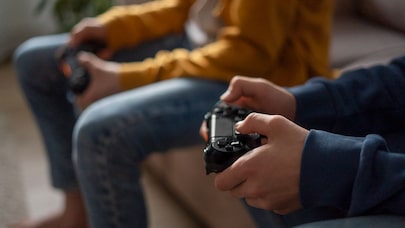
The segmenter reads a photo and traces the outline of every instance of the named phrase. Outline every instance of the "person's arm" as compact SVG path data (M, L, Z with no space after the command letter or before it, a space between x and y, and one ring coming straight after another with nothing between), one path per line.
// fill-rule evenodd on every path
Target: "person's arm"
M349 216L379 213L405 214L405 154L392 152L388 149L385 140L377 135L369 135L363 138L338 135L322 131L315 130L311 130L306 140L303 152L301 165L300 188L301 202L304 208L308 208L322 206L332 206L348 211Z
M297 22L297 15L301 15L304 3L296 0L286 1L224 1L219 14L224 21L226 25L220 32L216 41L205 46L191 51L180 49L159 52L155 57L142 62L138 62L122 64L120 73L123 89L129 89L161 80L184 76L195 77L217 80L228 81L236 74L242 74L259 77L266 77L277 83L286 85L297 84L304 81L308 78L308 74L311 70L305 68L309 65L323 67L323 62L309 63L309 58L303 57L304 52L317 53L326 59L329 39L329 18L332 7L330 1L324 1L308 12L309 21L307 26L312 28L304 31L305 34L296 35L294 30ZM304 45L301 43L312 43L313 40L318 40L318 45ZM285 74L286 69L294 69L295 74ZM306 51L301 46L311 46L310 50ZM315 39L314 33L321 34ZM296 68L291 66L297 64Z
M106 27L107 31L107 42L109 47L113 49L118 49L130 46L133 46L141 42L159 37L166 34L183 32L184 24L187 19L189 10L195 0L160 0L158 1L151 1L141 4L115 6L103 14L99 15L96 19Z
M405 124L405 57L394 60L387 66L377 66L366 69L360 69L346 73L336 80L326 80L322 78L313 79L303 86L296 87L288 89L295 95L297 105L295 122L308 129L318 129L341 134L346 134L354 136L362 136L372 133L382 134L404 128Z
M383 213L398 214L405 215L405 150L405 142L402 142L401 153L396 153L389 150L384 139L380 136L371 134L364 137L352 137L340 135L318 130L307 130L281 116L253 113L237 124L236 128L241 134L256 133L264 136L268 140L263 140L263 145L243 155L230 166L215 177L215 185L217 189L230 192L234 197L245 198L249 205L283 214L292 212L300 208L329 207L334 207L348 212L349 216Z

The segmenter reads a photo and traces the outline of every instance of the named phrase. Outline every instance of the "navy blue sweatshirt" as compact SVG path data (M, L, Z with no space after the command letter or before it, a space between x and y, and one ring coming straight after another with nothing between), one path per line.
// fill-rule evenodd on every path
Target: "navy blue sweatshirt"
M338 79L332 80L321 78L314 79L302 86L293 87L289 90L295 95L297 103L296 123L311 130L306 140L303 153L300 182L301 198L304 209L323 206L331 206L347 211L349 216L380 213L389 213L405 215L405 56L394 60L387 66L379 66L347 72Z

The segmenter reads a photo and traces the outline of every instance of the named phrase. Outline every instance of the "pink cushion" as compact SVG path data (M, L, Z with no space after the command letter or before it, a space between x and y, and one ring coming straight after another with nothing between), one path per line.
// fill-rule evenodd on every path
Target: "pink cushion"
M365 16L370 19L378 22L386 26L405 32L405 0L358 0L358 8L361 13Z

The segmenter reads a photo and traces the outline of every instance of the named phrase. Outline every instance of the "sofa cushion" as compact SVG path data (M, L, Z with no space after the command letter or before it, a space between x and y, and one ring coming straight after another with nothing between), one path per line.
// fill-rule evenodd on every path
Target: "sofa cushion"
M364 20L358 17L340 17L339 20L335 20L333 26L331 48L331 67L340 68L367 56L373 56L374 54L384 50L397 48L405 46L405 34L378 24L368 20Z
M179 205L184 206L196 220L203 224L203 227L217 228L230 227L236 227L251 228L255 227L254 222L240 200L232 196L227 192L221 192L214 188L214 175L206 175L204 166L203 153L203 149L205 145L198 145L179 149L175 149L166 153L153 153L147 160L145 164L145 168L151 175L157 179L168 192L174 196Z
M403 0L359 0L358 11L366 17L370 19L378 22L386 26L396 29L405 33L405 1Z
M361 68L366 68L377 65L385 65L395 58L405 56L405 43L404 45L391 48L387 48L383 50L377 51L368 55L365 57L358 59L347 65L342 69L342 72L344 72Z

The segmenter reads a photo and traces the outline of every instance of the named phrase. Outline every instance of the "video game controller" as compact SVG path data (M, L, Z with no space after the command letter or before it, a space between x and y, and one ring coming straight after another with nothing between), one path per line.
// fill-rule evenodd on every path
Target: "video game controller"
M213 109L204 116L208 132L208 140L206 148L204 150L204 156L206 173L208 174L212 172L219 173L231 165L240 157L249 151L261 145L261 135L257 134L241 134L235 131L235 124L247 117L251 110L235 106L229 105L223 102L218 102L213 108Z
M68 87L75 95L79 95L83 93L87 88L90 83L91 78L89 74L85 68L78 63L77 54L81 51L96 53L105 48L105 44L98 42L88 42L83 44L76 48L66 47L65 46L61 53L58 57L58 59L61 71L68 80Z

